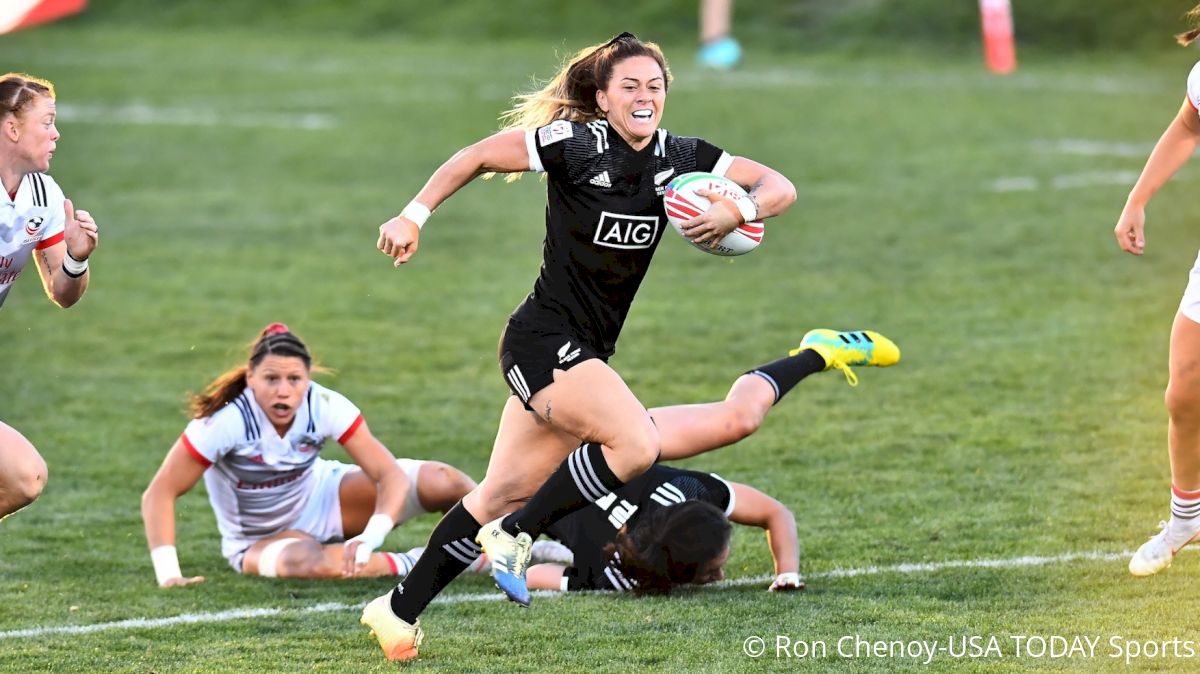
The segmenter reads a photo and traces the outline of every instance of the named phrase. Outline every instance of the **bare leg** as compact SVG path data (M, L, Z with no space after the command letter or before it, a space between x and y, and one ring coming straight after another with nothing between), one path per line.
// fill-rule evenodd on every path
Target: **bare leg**
M417 496L422 508L427 511L445 513L477 486L474 480L460 470L442 462L426 461L419 469L417 484Z
M1170 567L1177 551L1200 537L1200 326L1181 312L1176 315L1171 334L1169 366L1170 378L1165 397L1169 414L1168 443L1172 480L1170 507L1171 517L1161 531L1139 547L1129 562L1129 571L1136 576L1149 576Z
M1172 329L1170 345L1170 378L1165 397L1169 415L1168 442L1173 486L1181 490L1188 491L1200 490L1200 325L1181 314L1177 314Z
M702 44L706 44L729 34L731 30L732 0L701 0L700 7L700 36Z
M343 578L343 557L344 545L340 543L322 545L307 534L297 531L288 531L266 539L259 540L247 550L243 563L243 573L247 575L260 575L259 565L263 550L273 542L286 538L298 539L280 552L275 564L276 577L323 579ZM393 575L392 567L383 553L376 552L371 555L366 566L356 577L373 577Z
M14 428L0 422L0 519L31 503L39 496L46 483L48 470L45 461L30 442Z
M659 433L646 409L614 370L600 359L593 359L580 364L568 371L555 371L555 382L534 395L529 404L539 415L560 431L578 439L602 444L605 459L615 475L622 481L627 481L645 471L657 458L661 449Z
M661 461L683 459L735 443L754 433L758 429L775 402L774 388L758 375L744 375L735 381L724 401L708 403L653 408L649 411L658 429L662 447Z
M426 512L445 512L476 486L475 482L463 472L442 462L426 461L421 465L417 477L417 499ZM339 484L339 499L341 507L344 535L348 538L360 534L375 511L378 486L362 471L349 471ZM402 518L396 525L404 523Z
M517 398L510 396L506 402L484 480L463 499L464 506L478 522L487 522L515 510L527 500L580 442L579 438L558 430L531 412L525 410Z

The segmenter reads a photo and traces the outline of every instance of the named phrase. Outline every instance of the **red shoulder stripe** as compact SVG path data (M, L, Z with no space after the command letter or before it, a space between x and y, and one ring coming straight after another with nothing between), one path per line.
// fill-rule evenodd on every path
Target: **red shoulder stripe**
M363 416L360 413L355 420L338 439L339 444L344 445L349 438L353 436L353 435L364 420Z
M212 462L202 455L194 446L184 433L180 438L181 441L186 450L200 463L206 468L211 466Z

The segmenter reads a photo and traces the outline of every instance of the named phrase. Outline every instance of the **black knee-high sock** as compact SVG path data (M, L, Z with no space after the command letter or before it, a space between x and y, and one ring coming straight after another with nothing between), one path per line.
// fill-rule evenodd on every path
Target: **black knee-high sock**
M823 356L811 349L804 349L795 356L789 356L760 366L746 373L761 376L774 386L776 394L775 402L777 403L795 386L803 379L812 374L823 371L828 366Z
M393 612L408 623L413 624L429 603L453 580L478 558L481 551L475 539L481 526L459 501L447 512L432 532L425 550L407 576L393 591L390 601Z
M605 459L599 443L585 443L569 455L524 507L506 517L501 526L507 532L514 535L519 532L525 532L535 539L551 524L570 513L604 497L624 483L612 473Z

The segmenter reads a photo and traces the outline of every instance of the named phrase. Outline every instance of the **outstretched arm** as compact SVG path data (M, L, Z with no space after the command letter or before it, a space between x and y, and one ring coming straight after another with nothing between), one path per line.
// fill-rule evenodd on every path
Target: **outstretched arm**
M1200 116L1189 100L1185 100L1177 115L1160 138L1152 152L1138 180L1129 195L1114 231L1119 247L1134 255L1143 255L1145 243L1144 233L1145 209L1151 198L1190 157L1200 141Z
M149 485L143 494L141 507L147 541L155 567L156 576L160 588L203 582L204 578L200 576L185 579L179 570L175 547L175 501L194 486L207 467L189 453L181 436L173 446Z
M396 266L407 262L417 250L420 226L426 217L452 195L479 175L490 172L513 173L529 170L529 155L525 140L526 130L514 129L499 132L459 151L437 169L415 198L403 212L380 226L380 235L377 245L380 251L395 259Z
M735 506L730 518L733 522L765 529L775 566L776 580L769 589L778 590L803 589L804 585L799 580L799 543L794 516L784 505L761 491L740 483L730 483L735 496Z

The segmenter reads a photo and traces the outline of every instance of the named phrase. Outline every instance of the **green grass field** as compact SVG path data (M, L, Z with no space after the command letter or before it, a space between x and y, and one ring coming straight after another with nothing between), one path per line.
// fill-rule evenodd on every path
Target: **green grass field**
M665 126L773 165L794 180L801 197L754 254L729 261L702 255L668 233L629 320L614 365L649 406L720 398L741 371L782 354L810 327L877 328L901 344L904 362L889 371L864 371L855 390L833 372L807 380L776 409L756 437L688 464L757 486L788 504L798 517L808 591L770 596L762 582L685 592L671 599L590 596L538 598L531 610L469 598L497 594L482 578L460 580L422 618L429 636L412 671L928 671L1127 670L1108 640L1200 640L1192 619L1200 560L1188 553L1159 578L1133 580L1118 553L1134 549L1166 514L1168 479L1163 406L1168 329L1199 239L1189 198L1196 167L1187 169L1155 199L1144 260L1119 254L1110 231L1145 155L1180 103L1192 56L1186 53L1094 58L1024 54L1020 73L1006 80L987 77L974 55L750 53L742 72L714 76L690 68L690 48L679 46ZM389 588L391 581L303 582L240 577L228 569L202 486L179 502L179 552L184 572L208 577L200 587L157 590L139 520L139 495L186 422L184 395L242 357L244 344L269 321L287 321L337 375L319 379L355 400L378 436L398 455L441 459L481 477L506 391L495 363L495 342L506 316L530 289L539 262L544 189L536 178L473 184L437 212L413 263L397 271L374 248L378 224L399 210L444 157L492 131L509 95L554 72L553 41L485 45L189 31L149 32L67 24L0 39L3 67L48 76L59 86L62 137L52 173L79 207L91 210L103 228L87 297L68 312L46 303L32 271L16 286L0 316L6 380L0 386L0 418L26 433L50 463L50 484L37 504L0 525L0 672L393 671L357 622L359 605ZM1003 658L842 657L834 644L846 634L884 642L997 636ZM1018 657L1011 636L1101 637L1092 658ZM825 658L746 657L744 640L778 635L830 644ZM769 551L756 531L741 530L728 571L736 582L770 572ZM436 520L427 515L390 535L390 550L422 544ZM1133 659L1137 671L1195 671L1195 657ZM71 633L60 628L141 620ZM202 622L150 622L185 615Z

